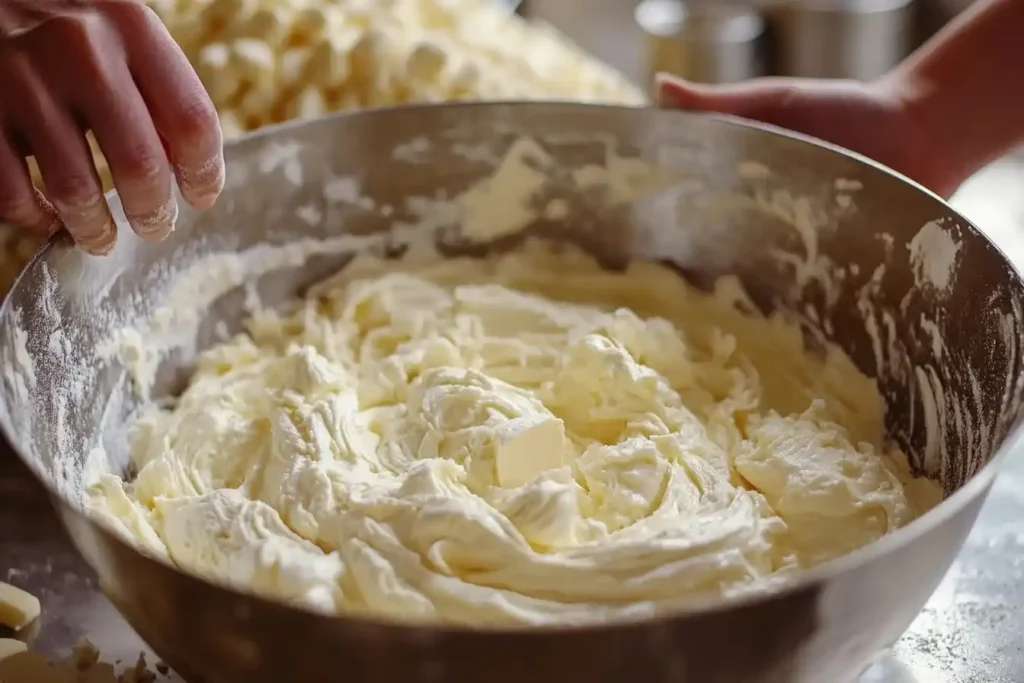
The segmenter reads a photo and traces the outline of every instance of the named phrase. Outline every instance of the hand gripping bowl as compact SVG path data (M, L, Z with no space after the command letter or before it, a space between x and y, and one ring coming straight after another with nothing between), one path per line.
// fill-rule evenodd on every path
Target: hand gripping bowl
M2 307L2 430L48 489L73 542L99 576L104 590L140 635L186 680L206 683L347 681L351 683L456 683L549 682L842 683L855 677L875 653L894 642L922 607L955 557L997 472L997 454L1021 414L1022 285L1008 261L980 232L938 198L894 173L837 148L744 122L677 112L563 104L446 104L364 112L277 127L228 146L228 188L215 210L183 213L176 232L162 244L146 244L125 233L108 259L85 257L59 238L38 253ZM834 339L867 374L876 375L887 402L888 433L946 490L946 501L911 525L858 552L817 568L781 592L705 604L645 621L588 626L507 630L412 626L366 619L323 617L209 583L143 555L82 513L84 455L99 441L112 454L124 456L125 424L139 404L138 386L160 396L179 391L195 349L209 346L224 327L237 330L254 287L267 305L286 300L342 265L356 241L398 248L397 225L436 237L451 251L478 249L459 240L453 214L438 197L453 197L489 174L515 141L525 136L545 147L567 179L579 168L641 157L670 178L629 204L553 181L549 192L563 201L561 215L538 218L528 231L580 243L613 267L628 257L664 259L699 287L726 273L737 274L759 307L786 309L805 322L809 346ZM114 330L158 317L169 301L179 307L151 349L162 352L150 387L119 354L104 353ZM224 252L235 255L198 286L185 275Z

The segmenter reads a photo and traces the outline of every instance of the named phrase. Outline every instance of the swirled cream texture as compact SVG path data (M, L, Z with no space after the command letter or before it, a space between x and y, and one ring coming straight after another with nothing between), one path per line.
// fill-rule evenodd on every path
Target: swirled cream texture
M324 612L502 625L597 621L772 585L799 571L866 545L914 519L938 498L937 486L907 473L904 457L883 442L883 402L874 384L834 348L821 355L805 353L800 330L780 320L740 312L724 285L716 295L701 294L664 266L638 262L624 272L609 272L581 253L536 246L486 259L449 259L414 254L396 262L360 257L286 314L259 313L246 333L205 353L177 405L153 412L136 425L131 453L138 474L130 483L106 474L91 487L92 510L147 549L198 575Z

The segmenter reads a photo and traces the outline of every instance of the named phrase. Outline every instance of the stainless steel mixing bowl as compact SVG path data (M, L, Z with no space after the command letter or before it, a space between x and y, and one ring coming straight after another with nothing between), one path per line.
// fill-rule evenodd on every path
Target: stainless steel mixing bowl
M274 128L228 146L229 186L215 210L183 213L177 230L164 244L144 244L127 234L107 260L83 256L59 238L37 254L0 311L2 429L27 464L45 482L71 539L99 576L105 591L145 640L187 680L214 683L335 681L387 683L551 682L837 683L848 679L908 626L954 559L996 474L997 454L1021 413L1021 281L1006 259L981 233L936 196L863 158L805 139L740 121L676 112L560 104L515 103L427 106L348 114ZM81 512L84 456L97 441L123 459L126 422L140 403L130 369L120 355L100 352L115 328L145 319L170 297L196 305L201 326L190 331L187 315L164 331L178 333L151 389L156 396L180 389L193 350L213 343L218 322L235 330L244 314L248 279L270 303L282 301L346 262L339 245L318 256L268 247L353 234L379 235L395 224L486 177L513 141L525 135L539 141L560 164L551 192L567 201L568 218L539 221L530 231L579 242L613 265L629 257L663 259L701 287L727 272L738 275L759 307L789 310L805 324L810 347L832 339L878 381L887 400L888 434L909 452L916 467L941 480L948 497L936 510L872 546L810 572L787 590L764 596L704 604L647 621L566 628L507 630L407 626L383 621L319 616L208 583L140 553ZM673 171L674 182L627 206L571 187L571 169L608 162L609 147ZM179 287L186 271L218 252L242 254L204 287ZM453 250L469 248L452 239L452 214L437 210L426 226Z

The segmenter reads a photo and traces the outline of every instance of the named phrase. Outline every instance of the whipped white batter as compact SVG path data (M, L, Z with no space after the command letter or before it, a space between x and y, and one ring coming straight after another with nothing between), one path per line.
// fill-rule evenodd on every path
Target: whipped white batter
M904 456L883 441L883 402L874 384L835 348L820 356L805 353L800 330L778 319L742 314L735 308L737 283L724 280L715 296L698 293L667 267L639 262L624 272L608 272L580 253L534 244L520 251L483 259L447 259L416 252L397 262L360 257L287 314L259 313L246 333L205 353L177 406L147 414L134 431L131 453L138 475L130 484L105 474L90 488L92 510L150 551L204 577L322 611L482 624L531 624L601 620L773 585L799 571L856 549L911 521L941 497L937 485L909 475Z

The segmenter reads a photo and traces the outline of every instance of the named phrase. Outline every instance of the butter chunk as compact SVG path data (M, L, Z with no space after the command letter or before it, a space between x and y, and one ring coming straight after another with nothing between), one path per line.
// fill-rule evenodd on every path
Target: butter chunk
M41 607L38 598L27 592L10 584L0 582L0 624L11 628L16 631L26 626L41 615Z
M495 456L498 481L502 488L517 488L546 472L568 465L575 459L572 448L565 435L564 423L556 418L519 417L503 424L495 430L496 449Z
M100 654L99 650L92 642L84 638L78 641L72 648L71 659L78 670L86 670L92 668L99 662Z
M0 638L0 662L6 658L26 651L27 647L25 643L21 641L13 639L8 639Z
M475 241L489 241L521 232L539 217L539 213L531 204L549 182L548 173L543 169L552 167L554 161L535 141L525 138L516 141L506 155L493 176L471 188L458 199L462 213L462 236Z
M43 656L34 652L23 649L0 658L0 680L4 683L75 683L75 678L71 676L62 676L53 669Z

